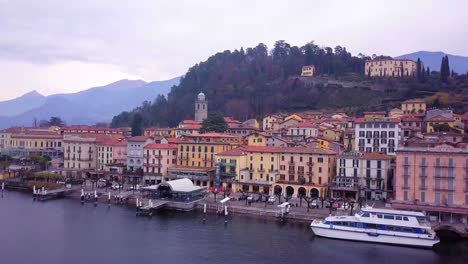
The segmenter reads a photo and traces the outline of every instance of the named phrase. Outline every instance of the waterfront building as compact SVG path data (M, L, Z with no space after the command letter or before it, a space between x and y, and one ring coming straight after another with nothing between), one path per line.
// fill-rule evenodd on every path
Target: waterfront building
M33 154L36 154L42 156L47 156L53 159L56 158L62 158L63 151L62 153L63 136L58 133L58 131L47 129L43 129L13 128L11 129L3 130L1 134L3 142L3 147L2 154L8 155L14 157L27 157Z
M131 130L129 127L119 128L97 127L93 126L81 125L75 125L71 126L66 126L61 129L63 135L71 135L92 134L104 134L117 135L121 135L125 137L129 136L131 132Z
M223 182L227 182L226 187L233 187L235 191L254 192L264 193L272 195L279 194L286 196L299 197L300 195L316 197L320 196L325 197L328 184L335 174L335 153L329 150L318 149L307 147L273 147L251 146L242 146L242 147L219 153L216 156L220 166L220 175Z
M176 166L169 168L169 179L185 178L188 177L198 186L213 186L213 180L216 164L215 154L226 151L241 145L244 139L240 136L218 133L203 133L205 134L191 135L187 135L179 139L177 145L178 149L177 153L178 157Z
M144 170L144 176L143 181L147 184L158 184L168 179L168 169L176 165L177 161L177 144L160 144L152 143L144 146L144 160L143 164Z
M400 139L400 119L384 118L357 118L355 121L355 150L361 152L380 152L386 154L394 155L396 154L395 150L399 143Z
M378 153L345 152L337 157L336 175L330 188L332 198L352 198L356 200L359 198L363 198L367 200L380 200L390 198L392 193L392 186L393 172L391 164L391 158L386 155Z
M393 208L425 211L435 219L442 221L461 221L466 223L468 212L468 148L467 144L460 144L456 147L449 144L442 144L427 147L408 144L405 146L399 147L397 152L395 186L395 191L396 195L395 200L391 203Z
M404 114L415 114L419 113L420 114L425 114L426 112L426 102L422 99L410 99L412 100L407 100L401 103L401 110L402 110Z
M416 73L416 62L406 59L381 59L377 60L369 60L365 62L365 70L364 75L371 77L410 77L410 76L414 77Z
M114 136L102 134L81 134L80 136L72 135L64 136L63 142L64 154L64 173L68 176L86 177L86 173L96 171L98 168L98 150L97 145L101 142L108 140L122 138L118 135Z
M208 116L208 101L207 101L204 93L202 92L200 92L197 97L196 101L195 102L195 116L194 120L200 123L204 121Z
M127 154L126 156L127 150L127 142L119 138L114 138L97 142L98 158L98 165L97 169L101 171L111 171L113 167L120 165L121 168L126 164Z
M333 179L335 175L336 157L336 152L327 149L306 147L292 147L288 148L278 148L279 154L279 176L278 181L273 185L273 190L275 194L282 192L283 195L296 197L305 196L309 196L313 198L326 197L329 184Z
M128 139L127 148L127 174L132 174L135 176L128 176L135 178L139 176L143 176L144 149L144 146L151 143L154 143L154 139L152 137L142 136L136 136ZM130 179L133 180L139 181L139 179Z
M315 66L313 65L306 65L308 66L303 66L302 69L301 76L304 77L313 77L315 74Z

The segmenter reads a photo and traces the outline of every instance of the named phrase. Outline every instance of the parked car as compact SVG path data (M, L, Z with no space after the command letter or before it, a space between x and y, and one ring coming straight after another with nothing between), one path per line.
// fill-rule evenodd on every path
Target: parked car
M116 190L122 187L121 185L117 183L113 183L111 187L112 189Z
M269 197L267 202L271 204L274 204L276 200L276 197L275 196L271 196Z
M313 200L310 205L310 207L314 208L318 208L318 204L317 200Z

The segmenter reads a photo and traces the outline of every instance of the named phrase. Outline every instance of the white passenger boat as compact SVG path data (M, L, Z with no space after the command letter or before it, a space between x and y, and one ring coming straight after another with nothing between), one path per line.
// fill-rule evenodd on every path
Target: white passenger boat
M358 213L353 216L331 216L327 217L323 220L314 220L311 224L311 228L315 235L330 238L369 242L390 244L419 247L430 248L439 241L431 227L426 221L425 215L420 212L402 211L398 210L380 209L369 207L365 207Z

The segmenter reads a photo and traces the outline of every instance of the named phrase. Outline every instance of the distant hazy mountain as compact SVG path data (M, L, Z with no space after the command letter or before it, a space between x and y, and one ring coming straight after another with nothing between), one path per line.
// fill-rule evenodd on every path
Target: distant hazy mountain
M11 116L19 114L32 108L38 107L44 103L46 99L46 97L40 94L36 91L32 91L14 99L9 100L0 102L0 116Z
M41 120L49 119L52 116L58 116L65 120L67 124L93 124L97 122L110 122L113 116L123 111L132 109L140 105L143 101L147 100L151 101L155 99L158 94L167 95L173 85L179 84L179 77L174 79L163 81L147 82L140 80L123 80L103 86L91 88L80 92L67 94L57 94L44 97L36 92L32 92L12 100L0 102L0 128L19 125L27 126L31 126L34 119Z
M441 60L443 56L448 55L449 61L450 69L460 74L465 74L468 70L468 57L447 54L443 52L418 51L413 53L402 55L395 58L403 58L415 60L419 57L423 62L425 67L429 66L431 70L440 71Z

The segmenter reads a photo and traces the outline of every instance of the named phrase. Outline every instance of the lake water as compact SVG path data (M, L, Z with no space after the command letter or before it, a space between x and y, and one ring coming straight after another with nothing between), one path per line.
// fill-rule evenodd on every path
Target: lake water
M135 211L128 208L100 204L96 207L91 204L82 205L76 200L55 200L44 202L33 202L31 195L13 192L5 192L4 197L0 199L0 264L28 264L47 264L64 263L69 264L108 263L118 264L122 263L342 263L370 263L374 264L387 263L467 263L468 255L468 247L466 243L439 246L436 251L419 249L334 240L314 237L311 231L303 224L280 224L262 219L239 216L230 216L228 224L224 226L224 218L209 214L204 225L201 213L191 213L166 211L149 218L135 216Z

